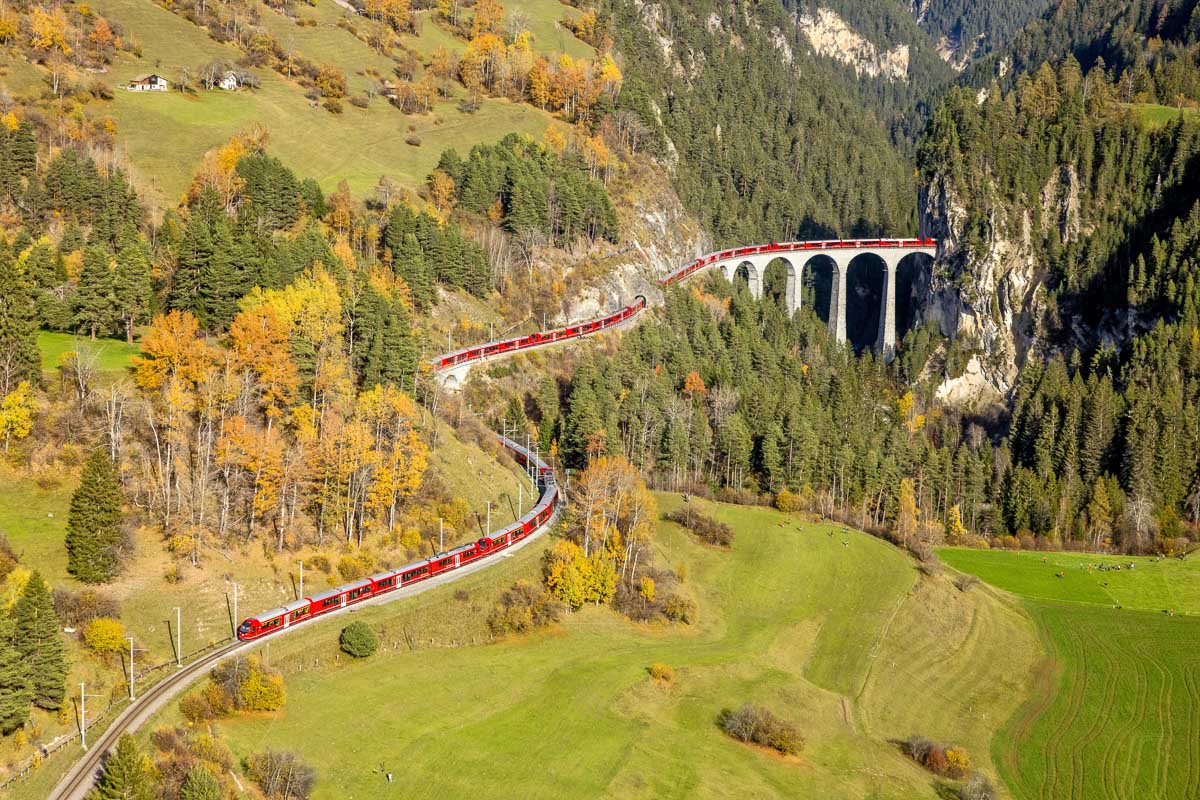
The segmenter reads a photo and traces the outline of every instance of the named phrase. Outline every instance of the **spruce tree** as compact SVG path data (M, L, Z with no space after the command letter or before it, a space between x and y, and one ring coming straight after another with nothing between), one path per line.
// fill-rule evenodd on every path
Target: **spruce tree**
M196 314L202 326L211 330L223 330L231 322L237 311L237 303L243 292L242 277L234 262L236 248L228 225L221 220L213 225L211 242L212 246L211 258L201 267Z
M65 647L50 591L39 572L33 572L21 596L17 601L12 612L14 623L13 642L29 671L34 705L49 710L57 710L62 704L65 694L65 683L68 670L65 657Z
M115 749L105 762L102 773L89 800L154 800L153 782L155 771L150 758L142 752L133 736L126 734L121 736Z
M136 323L148 316L152 293L150 256L144 244L131 227L126 227L122 233L116 265L112 275L112 291L115 315L125 330L127 343L133 344L133 329Z
M191 769L184 778L179 791L179 800L220 800L224 795L220 782L208 768L198 766Z
M75 298L75 323L87 329L93 340L99 334L107 331L114 316L115 305L112 293L113 286L109 253L102 246L90 245L85 248L78 289Z
M116 471L105 449L96 449L85 464L79 485L72 497L66 537L66 546L68 553L68 571L78 579L87 583L107 582L117 575L122 565L122 553L125 540L122 528L121 491Z
M20 273L9 249L5 243L0 242L0 397L9 393L23 380L37 381L40 375L40 353L37 346L36 329L36 309L28 285Z
M0 734L7 735L23 725L29 718L32 699L32 691L28 665L15 645L14 640L15 621L6 617L0 620Z

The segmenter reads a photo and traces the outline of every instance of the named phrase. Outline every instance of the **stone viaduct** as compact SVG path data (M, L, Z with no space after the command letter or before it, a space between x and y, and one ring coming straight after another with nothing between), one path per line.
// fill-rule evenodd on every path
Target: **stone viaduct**
M789 315L800 309L803 272L816 257L823 256L832 261L832 280L828 323L836 341L847 341L846 324L847 277L852 263L861 256L876 256L882 264L882 287L878 330L875 345L876 351L889 359L896 347L896 279L900 261L916 252L932 257L936 254L937 241L930 239L865 239L859 240L804 241L744 247L710 254L668 275L662 283L677 283L705 269L716 268L731 282L740 273L744 273L749 291L756 299L763 295L766 269L774 261L779 260L786 270L786 284L783 288L782 300Z
M716 268L730 281L744 271L750 293L758 299L763 296L766 270L773 261L780 260L787 275L782 297L787 313L793 314L800 309L804 271L814 259L824 256L833 262L828 325L837 341L847 342L847 278L853 262L861 256L875 256L882 262L882 286L879 321L875 349L882 357L891 359L896 345L896 279L901 260L917 253L932 257L936 254L937 240L925 239L879 239L804 241L742 247L708 254L660 278L659 283L664 286L677 284L704 270ZM628 323L647 307L646 297L638 296L632 303L604 317L559 328L467 347L433 358L429 364L440 385L456 390L474 364L527 349L550 346L569 339L590 336L613 327Z

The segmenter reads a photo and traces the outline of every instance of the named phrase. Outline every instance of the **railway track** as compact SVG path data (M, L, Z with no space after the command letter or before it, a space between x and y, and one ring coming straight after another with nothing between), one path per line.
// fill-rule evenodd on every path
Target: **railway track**
M93 787L101 769L105 755L114 747L121 735L135 731L170 700L225 659L264 646L264 640L234 641L203 655L152 686L125 708L71 768L50 794L50 800L84 800ZM326 618L338 618L364 607L382 605L415 596L423 592L460 580L510 558L533 541L540 538L560 517L564 496L561 489L553 513L544 523L527 536L492 556L441 574L416 584L327 613L307 624L285 628L267 637L266 644L298 630L307 630L321 625Z

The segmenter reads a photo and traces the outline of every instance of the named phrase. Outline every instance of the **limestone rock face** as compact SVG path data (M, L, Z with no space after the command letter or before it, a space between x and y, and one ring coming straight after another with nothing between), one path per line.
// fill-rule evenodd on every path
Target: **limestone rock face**
M1047 302L1048 266L1037 261L1031 243L1034 233L1029 211L1008 214L998 198L976 198L975 207L992 209L984 219L968 220L968 209L958 189L943 175L937 175L920 190L921 233L940 240L939 254L927 279L919 285L918 320L936 322L944 336L963 338L979 351L978 363L972 365L971 383L985 382L1000 394L1011 390L1019 368L1031 354L1045 355L1050 348L1046 328L1053 305ZM1033 201L1039 205L1040 235L1053 225L1062 241L1072 241L1087 233L1081 227L1079 208L1079 179L1073 168L1066 166L1056 171ZM944 384L938 392L952 398L963 395L960 390ZM964 241L969 226L974 234L970 244Z
M880 51L875 45L853 29L835 12L826 8L819 8L814 12L805 12L794 18L795 22L818 55L834 59L852 67L858 76L882 77L889 80L903 82L908 80L909 48L907 44L900 44L887 51Z

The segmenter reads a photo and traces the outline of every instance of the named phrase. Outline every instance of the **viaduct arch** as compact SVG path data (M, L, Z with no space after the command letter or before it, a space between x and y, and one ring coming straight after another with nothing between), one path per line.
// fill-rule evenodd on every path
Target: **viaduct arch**
M823 256L833 263L829 305L828 324L837 342L847 342L847 322L848 278L852 270L882 270L882 280L879 301L879 324L873 344L876 351L886 358L892 358L897 343L898 318L907 308L897 308L897 287L903 262L918 253L932 260L936 253L936 241L928 239L913 240L841 240L826 242L801 242L765 245L722 252L701 259L664 279L663 283L675 283L706 268L716 268L727 280L744 279L752 297L762 298L765 288L765 276L768 266L777 261L783 265L786 277L781 296L785 311L790 315L801 309L805 270L815 270L817 257ZM907 304L908 298L900 298L901 304ZM911 318L911 313L905 313L905 320Z

